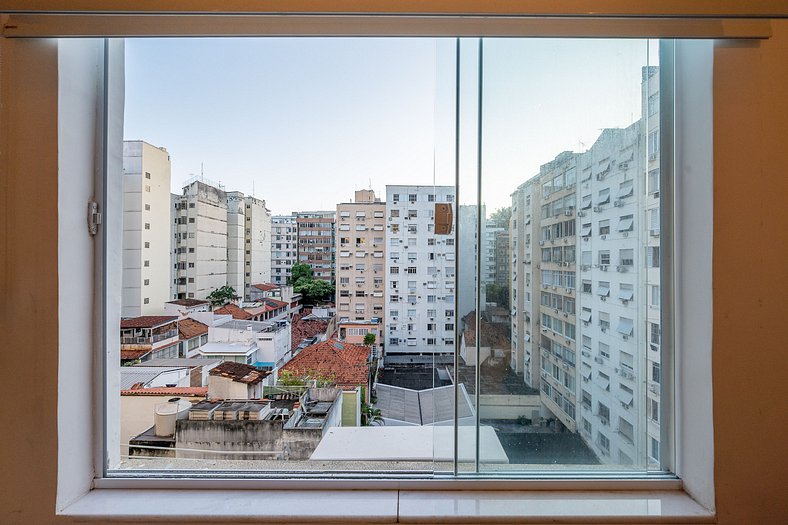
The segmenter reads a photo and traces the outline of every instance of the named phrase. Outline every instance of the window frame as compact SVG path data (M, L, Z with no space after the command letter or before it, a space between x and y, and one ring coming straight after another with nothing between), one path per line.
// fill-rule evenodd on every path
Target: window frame
M663 265L667 266L674 262L677 266L676 279L683 291L681 299L705 306L709 323L693 326L691 322L679 327L684 331L676 334L676 338L697 342L710 333L710 282L711 250L705 251L693 247L692 241L710 237L711 222L707 219L711 215L710 182L712 178L710 168L707 177L699 177L699 181L678 181L679 185L688 184L689 190L683 201L678 203L677 216L696 216L707 220L687 221L681 224L686 228L675 235L675 242L681 249L677 252L682 258L674 260L675 254L663 249ZM335 482L330 480L313 481L296 479L286 480L230 480L208 479L204 480L138 479L129 478L123 479L110 479L100 476L92 480L92 487L86 487L86 494L66 505L59 499L57 513L74 516L119 516L122 509L128 509L128 505L120 504L117 509L102 509L99 514L95 514L95 506L92 511L86 507L108 499L115 501L118 497L128 497L128 491L109 491L104 489L115 489L144 488L157 493L166 492L169 497L175 496L172 492L162 489L191 488L199 488L223 489L245 487L266 488L275 490L279 488L329 488L343 491L350 488L357 488L361 485L350 481ZM610 490L630 490L665 491L664 495L651 496L658 499L665 497L665 501L682 494L686 496L686 492L681 491L682 482L672 479L652 479L648 480L628 479L611 479L603 481L585 479L581 480L560 479L558 483L552 483L553 480L499 480L493 479L477 480L461 480L441 480L363 480L364 485L371 489L403 490L438 489L456 490L464 487L477 489L482 488L486 490L506 489L525 490L534 488L563 490L567 488L591 490L603 497L610 494ZM702 483L695 479L708 490L701 498L695 495L702 503L697 504L701 516L713 517L713 482L709 472L706 481ZM707 113L706 126L710 117L710 102L703 99L703 93L699 94L696 89L690 89L689 99L695 98ZM684 118L684 128L680 130L683 140L693 141L686 129L694 128L698 130L703 129L688 118ZM705 435L704 446L713 449L709 425L704 433L699 426L693 432L692 436ZM98 153L104 168L117 159L109 158L105 143ZM693 140L700 145L700 153L709 153L711 144L708 136ZM662 285L663 304L672 304L673 287ZM102 373L96 373L98 390L105 393L110 389ZM101 248L103 263L107 264L106 245L108 240L105 235L103 239L97 239L96 246ZM101 271L97 271L96 287L106 295L106 283ZM102 192L101 205L109 204L108 193L103 181L96 181ZM103 100L104 119L103 124L104 134L110 127L106 119L107 112L113 102ZM702 371L704 376L710 376L710 363L694 363ZM691 420L686 416L693 411L681 410L681 425L691 425ZM69 482L67 474L61 470L58 480L58 494L63 483ZM175 504L175 512L182 512L177 516L186 516L190 515L185 506ZM676 319L680 321L681 312L691 310L676 302ZM664 155L667 151L664 143L668 141L666 137L669 133L662 132L661 136L662 144L660 149ZM691 51L698 55L710 57L709 49L696 49ZM682 408L693 407L692 397L686 396ZM703 413L705 422L711 418L711 408L710 403ZM106 318L100 314L97 325L107 329ZM689 147L685 147L684 156L676 160L687 162L686 157L693 157L692 153L688 154ZM117 78L104 76L105 86L117 82ZM111 54L112 42L106 41L104 48L106 54ZM699 270L705 270L707 279L698 279L693 286L693 279L702 274ZM103 411L95 411L98 415L100 426L94 428L103 428ZM673 226L672 216L662 222L666 227ZM667 205L663 211L663 220L668 213L672 214L673 210ZM680 461L687 458L677 458L676 472L681 475ZM104 66L112 70L113 65L111 60L104 60ZM676 100L676 104L681 104L685 108L692 108L691 104ZM418 493L405 492L406 496L418 499ZM696 294L696 301L687 300L690 292ZM660 455L665 457L665 447L660 443ZM93 460L100 459L97 466L104 465L103 460L94 455ZM678 344L676 358L681 360L684 356L678 352ZM100 355L106 355L104 348L99 348ZM158 515L168 515L169 511L163 513L158 508ZM667 375L665 366L663 362L663 378ZM690 479L686 477L682 483L686 486ZM665 325L663 321L663 342L665 339ZM665 170L661 170L660 176L665 177ZM665 181L661 181L661 187L666 188ZM708 282L709 286L705 290L702 286ZM101 446L101 457L106 448ZM692 500L687 495L686 505ZM59 398L65 394L61 388ZM259 497L272 497L271 493ZM683 439L682 444L686 446L687 441ZM708 90L700 89L708 95ZM58 441L63 446L64 439ZM687 204L692 201L692 208ZM707 387L711 389L710 380ZM183 501L194 501L187 498ZM710 166L710 159L701 159L708 161ZM96 471L102 472L103 467ZM139 509L143 514L145 509ZM670 195L676 194L665 191ZM703 246L704 242L697 245Z

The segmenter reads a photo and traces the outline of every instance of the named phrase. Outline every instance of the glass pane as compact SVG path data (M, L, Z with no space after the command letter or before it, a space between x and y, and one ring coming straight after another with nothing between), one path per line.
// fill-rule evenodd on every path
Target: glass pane
M422 473L453 470L454 448L453 368L456 326L457 261L455 255L455 41L434 39L271 39L133 39L126 41L126 107L123 185L123 277L120 363L110 363L108 373L121 377L121 414L108 414L112 426L120 426L120 461L109 469L227 472L235 470L303 472Z
M641 470L658 466L659 415L659 88L656 43L643 40L485 39L484 44L483 97L482 202L486 217L481 241L482 253L481 288L485 290L481 326L481 424L496 429L485 446L503 446L508 463L481 460L484 471L522 471L560 467L576 470Z

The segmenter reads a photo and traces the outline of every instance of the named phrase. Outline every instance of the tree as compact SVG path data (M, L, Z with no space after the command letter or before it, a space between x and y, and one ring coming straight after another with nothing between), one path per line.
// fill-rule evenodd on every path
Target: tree
M510 220L512 215L512 211L511 207L504 207L498 209L490 215L489 222L490 226L508 228Z
M366 403L362 402L361 413L362 426L372 426L385 425L385 421L383 419L381 415L381 410L373 407Z
M225 285L215 290L208 295L207 298L213 306L222 306L234 300L239 299L233 287Z
M367 346L371 346L375 344L376 338L375 334L370 332L368 332L364 337L363 344Z
M311 266L308 264L302 263L298 263L293 265L291 269L291 276L289 279L289 284L294 284L298 282L301 278L305 278L309 280L313 280L313 272Z

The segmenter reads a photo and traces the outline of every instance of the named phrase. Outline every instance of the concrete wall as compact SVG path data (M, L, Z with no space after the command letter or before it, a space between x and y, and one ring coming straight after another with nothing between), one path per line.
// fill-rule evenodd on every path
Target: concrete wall
M126 449L123 445L127 444L130 439L154 425L154 408L157 404L164 403L173 397L172 395L161 396L141 395L122 395L120 399L120 429L121 454L127 454ZM202 395L201 397L194 397L182 398L194 402L203 399Z
M480 417L484 419L516 419L521 416L531 418L534 412L540 410L541 406L540 395L486 395L482 394L480 397Z
M715 481L718 524L727 525L746 523L779 523L788 512L785 490L788 465L783 450L788 438L784 417L788 373L783 341L788 280L743 278L752 268L755 257L759 275L784 276L788 230L777 226L788 223L784 199L788 192L788 149L783 146L788 132L788 67L788 21L772 21L774 36L767 41L719 44L715 52L714 109L714 315L713 354ZM90 338L75 346L73 337L66 346L73 351L60 369L58 363L60 312L54 312L46 300L64 279L84 288L90 284L90 270L71 263L58 274L58 227L68 209L58 210L57 157L57 58L52 41L0 39L0 171L0 244L15 250L3 249L0 264L4 342L8 348L26 348L35 332L38 352L0 352L0 369L14 371L6 375L4 413L20 405L30 406L38 417L19 419L0 434L0 447L15 453L0 455L0 493L3 497L0 520L5 523L72 523L76 520L55 516L58 461L71 461L58 456L57 440L68 440L71 456L78 458L92 455L92 422L79 418L59 430L57 414L59 388L71 381L90 381L89 375L81 377L78 370L90 360ZM83 320L72 323L69 337L80 333L90 309L72 308ZM511 3L493 2L484 5L486 11L512 10ZM59 296L65 304L84 304L78 290L76 295ZM609 0L596 2L598 10L620 7L620 3ZM36 195L36 213L29 213L30 203L18 195ZM84 199L78 199L79 227L84 227ZM90 396L68 399L67 404L91 403ZM451 10L456 3L440 0L432 5ZM758 334L757 355L745 355ZM104 8L128 5L115 0L104 2ZM44 8L61 9L55 2L39 2ZM79 474L89 484L92 471ZM381 9L400 4L381 2Z

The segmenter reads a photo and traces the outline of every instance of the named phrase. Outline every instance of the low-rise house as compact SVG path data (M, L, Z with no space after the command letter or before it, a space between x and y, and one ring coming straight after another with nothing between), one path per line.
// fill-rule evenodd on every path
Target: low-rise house
M133 368L155 367L166 368L186 368L189 372L189 381L188 386L193 387L200 387L207 386L208 374L210 370L221 363L222 361L218 359L194 358L172 358L170 359L154 359L137 364Z
M233 319L238 320L254 320L254 315L248 312L239 306L232 303L229 303L225 305L215 310L214 309L214 314L223 315L230 315Z
M263 389L263 381L271 372L258 370L255 366L227 361L210 370L208 380L208 396L209 400L246 399L258 399L262 397Z
M382 331L382 319L374 317L368 320L351 320L345 317L340 319L337 324L338 338L341 342L346 342L359 345L365 344L365 338L370 333L375 336L375 342L371 347L373 358L380 357L383 340Z
M179 339L180 343L179 354L182 357L191 357L197 353L197 349L208 342L208 325L191 318L181 318L178 323Z
M363 387L365 394L365 402L369 399L370 371L370 351L369 347L342 342L332 339L306 347L297 354L278 371L280 378L284 371L292 376L308 378L323 383L333 384L342 389L354 389L358 387Z
M174 398L178 398L194 403L205 400L208 390L207 386L201 387L163 387L123 389L120 393L120 431L121 455L128 455L127 445L131 439L153 426L155 421L155 407Z
M208 338L208 343L198 349L199 354L205 357L216 357L225 356L224 359L254 365L262 369L274 370L278 362L282 362L291 345L291 336L289 324L286 320L266 322L230 320L218 325L209 327Z
M126 363L157 358L165 358L178 357L179 340L177 316L140 316L140 317L121 319L120 335L121 341L121 363Z
M480 350L479 355L480 363L484 363L489 357L502 358L507 358L511 351L510 324L491 323L482 318L481 323ZM476 327L475 310L463 317L464 328L460 342L460 355L466 365L476 365L476 342L477 332Z
M191 385L190 371L188 367L182 366L138 366L124 366L120 368L120 386L121 390L136 388L167 387L187 387Z
M206 300L194 299L177 299L179 300L168 301L164 306L164 311L166 315L175 315L182 319L187 317L191 314L201 312L210 312L210 302Z

